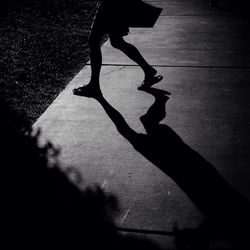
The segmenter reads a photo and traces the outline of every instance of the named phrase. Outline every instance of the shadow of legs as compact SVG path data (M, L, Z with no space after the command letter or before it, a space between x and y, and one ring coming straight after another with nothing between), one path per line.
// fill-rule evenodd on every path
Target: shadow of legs
M246 245L249 245L248 238L248 231L246 231L250 223L249 210L250 212L250 204L222 178L216 169L205 159L198 153L190 147L168 126L163 124L159 124L160 120L164 118L165 114L165 104L168 98L163 96L163 91L149 90L156 99L153 105L149 109L142 120L148 134L139 134L129 126L121 114L108 103L103 96L97 99L115 125L120 134L128 140L138 152L175 181L179 186L189 197L192 201L208 219L215 228L223 233L228 241L237 249L242 248Z

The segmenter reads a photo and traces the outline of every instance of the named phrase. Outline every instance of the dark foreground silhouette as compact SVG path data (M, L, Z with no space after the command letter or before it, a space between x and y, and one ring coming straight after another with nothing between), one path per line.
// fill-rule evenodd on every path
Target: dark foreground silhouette
M23 122L23 117L17 117L16 114L5 105L0 105L0 110L1 116L0 127L1 179L1 245L9 249L106 249L160 249L148 240L123 235L117 232L114 221L114 217L119 211L119 205L115 195L108 194L98 187L93 186L83 190L79 190L58 167L57 160L58 151L50 142L43 146L39 146L39 134L35 134L30 128L29 124Z
M249 244L249 232L248 228L250 224L250 204L235 190L224 180L213 166L197 152L190 147L168 126L159 123L166 116L165 105L168 99L165 91L148 87L145 91L155 97L155 101L146 114L141 117L141 121L144 126L147 133L143 134L138 133L131 128L120 113L110 105L100 92L94 97L102 106L115 125L120 134L130 142L136 150L175 181L179 186L189 197L197 207L207 218L210 225L213 225L214 230L221 234L231 245L237 249L245 249Z

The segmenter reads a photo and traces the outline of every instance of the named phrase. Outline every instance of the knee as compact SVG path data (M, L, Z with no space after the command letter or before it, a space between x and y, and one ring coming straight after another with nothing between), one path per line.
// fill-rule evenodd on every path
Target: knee
M110 40L111 46L117 49L119 49L123 47L124 43L123 39L117 39L111 38Z
M89 47L91 51L92 51L99 49L101 47L101 43L97 41L91 41L90 39L89 43Z
M90 49L95 49L99 47L101 47L101 38L96 36L91 35L89 38L88 43Z

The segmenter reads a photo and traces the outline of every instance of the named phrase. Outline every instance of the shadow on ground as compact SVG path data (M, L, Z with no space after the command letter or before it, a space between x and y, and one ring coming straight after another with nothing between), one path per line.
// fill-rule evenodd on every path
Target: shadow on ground
M249 1L245 0L240 0L236 1L232 0L218 0L213 2L217 2L216 6L212 6L212 7L217 8L225 12L230 13L234 15L249 19L250 9L250 5ZM210 2L212 2L211 0Z
M34 132L24 118L15 114L7 105L1 103L0 107L1 119L0 125L1 141L0 145L2 178L1 199L1 224L2 228L1 235L4 242L10 247L17 247L33 248L42 247L69 248L98 249L102 248L115 249L161 249L149 240L141 237L125 235L118 230L113 220L119 212L119 202L113 194L105 193L99 186L93 186L80 191L77 187L59 167L58 160L59 151L49 142L43 146L39 145L39 132ZM145 91L155 96L155 101L146 114L140 118L148 134L139 134L130 128L120 113L116 110L101 96L96 98L101 104L120 132L135 148L139 152L153 163L169 176L185 191L195 204L208 217L208 222L196 229L174 229L173 234L178 249L207 249L213 239L226 239L238 249L248 243L246 228L249 224L249 203L227 184L211 164L182 141L180 137L169 127L159 123L166 116L165 105L168 99L168 92L152 88ZM71 168L67 173L72 174Z
M131 128L120 113L108 103L101 93L95 99L99 102L115 125L120 134L130 142L137 151L175 181L178 185L189 197L197 207L207 218L214 231L229 242L235 249L244 249L249 243L249 230L247 230L250 224L250 215L249 217L250 203L246 200L223 179L214 167L198 153L186 144L168 125L159 123L166 116L165 105L168 99L168 92L159 89L149 88L145 92L154 96L155 101L146 114L140 117L142 123L146 130L146 134L142 134L138 133Z

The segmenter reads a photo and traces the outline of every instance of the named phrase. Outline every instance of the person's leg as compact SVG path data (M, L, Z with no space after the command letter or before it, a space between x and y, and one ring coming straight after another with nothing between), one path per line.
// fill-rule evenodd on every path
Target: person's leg
M149 76L150 77L155 75L157 71L150 65L148 63L143 57L137 48L133 45L129 43L124 40L122 35L110 34L110 41L112 46L120 50L125 54L132 60L138 64L141 67L145 74L145 78Z
M102 35L97 33L96 34L92 33L94 34L90 36L89 42L90 54L91 72L91 79L89 84L96 85L94 86L99 86L100 76L100 72L101 70L102 60L101 45Z
M83 87L76 88L72 91L75 95L92 96L100 92L100 74L102 62L101 43L103 36L102 32L99 32L99 30L93 30L89 38L90 57L91 73L91 78L89 83L82 86Z
M144 71L145 77L145 78L141 85L137 86L139 90L143 90L144 88L149 87L156 83L160 82L163 78L163 76L159 75L157 75L157 70L155 69L150 65L148 63L143 57L136 47L131 44L130 44L124 40L122 35L110 34L110 41L112 46L120 50L124 53L132 60L138 64L142 69Z

